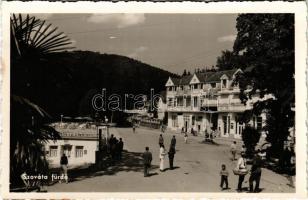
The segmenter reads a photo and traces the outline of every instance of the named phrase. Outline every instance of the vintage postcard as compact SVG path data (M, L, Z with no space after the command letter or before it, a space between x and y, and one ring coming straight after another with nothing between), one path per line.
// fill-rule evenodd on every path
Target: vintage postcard
M2 50L1 120L2 127L1 162L1 194L3 198L47 199L52 198L174 198L231 197L286 198L307 196L307 155L306 102L307 94L306 81L307 25L306 6L304 2L233 2L203 3L99 2L56 3L46 2L2 2Z

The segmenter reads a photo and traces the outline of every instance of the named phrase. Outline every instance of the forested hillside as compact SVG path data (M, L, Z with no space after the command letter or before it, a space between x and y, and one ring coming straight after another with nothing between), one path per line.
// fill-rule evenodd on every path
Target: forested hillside
M39 66L34 66L28 71L21 71L12 65L11 74L11 91L29 98L34 102L40 105L56 119L62 114L67 116L92 115L96 112L92 109L91 102L93 95L101 93L102 89L106 87L107 96L114 93L121 95L128 94L142 94L149 95L152 87L156 94L165 89L165 84L169 76L177 76L169 72L158 68L124 56L116 55L103 54L87 51L73 51L53 54L51 58L52 62L46 62Z

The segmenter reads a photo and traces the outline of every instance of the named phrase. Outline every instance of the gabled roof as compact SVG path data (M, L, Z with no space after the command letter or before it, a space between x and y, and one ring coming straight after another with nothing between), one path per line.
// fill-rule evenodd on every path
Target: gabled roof
M228 70L218 71L209 76L205 82L220 82L220 78L224 75L225 75L230 79L232 79L233 74L239 69L231 69L233 70Z
M234 73L238 70L240 69L234 68L236 69L228 70L224 71L225 76L226 75L231 79Z
M214 74L215 73L217 72L204 72L202 73L197 73L196 75L200 81L201 82L206 82L208 78Z
M174 85L178 85L180 81L180 78L170 77L170 78L174 84Z
M194 75L187 75L182 77L181 77L178 85L188 85L190 82L193 76Z
M196 75L196 76L202 84L203 83L220 82L220 78L224 75L225 75L230 79L232 79L234 74L235 73L239 70L242 71L239 69L236 68L236 69L227 70L214 72L210 72L196 73L193 75L188 75L180 77L182 78L178 78L170 77L170 78L174 85L189 85L194 75Z
M167 86L173 86L178 85L179 79L178 78L170 77L169 77L165 85L165 86L169 87Z
M210 82L208 83L213 82L220 82L220 78L224 73L224 71L220 71L216 72L212 74L207 78L205 82Z

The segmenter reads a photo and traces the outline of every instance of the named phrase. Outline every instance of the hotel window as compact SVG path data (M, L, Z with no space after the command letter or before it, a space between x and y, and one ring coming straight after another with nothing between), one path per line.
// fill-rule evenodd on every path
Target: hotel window
M216 83L211 83L211 88L216 88Z
M190 96L186 98L186 107L190 107L191 105L191 100Z
M177 106L183 106L184 99L182 98L184 97L178 97L177 100Z
M198 84L194 84L193 88L194 86L194 89L198 89Z
M173 106L173 98L168 98L168 106Z
M222 81L222 88L227 88L227 81L228 80L224 79Z
M174 127L178 127L177 115L176 117L176 115L172 115L172 126Z
M75 157L78 158L83 157L83 146L76 146L76 152Z
M172 87L168 87L168 91L172 91Z
M50 146L49 156L52 157L57 157L58 146Z
M198 97L194 97L193 99L194 107L198 107Z
M196 125L195 124L195 116L192 116L192 126Z

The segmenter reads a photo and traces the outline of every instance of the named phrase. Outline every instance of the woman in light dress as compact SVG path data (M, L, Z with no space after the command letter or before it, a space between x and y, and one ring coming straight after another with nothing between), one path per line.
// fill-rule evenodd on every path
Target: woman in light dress
M161 145L160 148L160 152L159 156L160 160L160 171L163 172L164 170L164 162L166 154L165 150L164 145Z
M239 171L243 173L239 175L238 184L237 191L240 192L242 191L242 184L244 181L247 170L246 162L245 153L243 152L241 152L239 159L238 157L237 167L236 167L238 171Z

